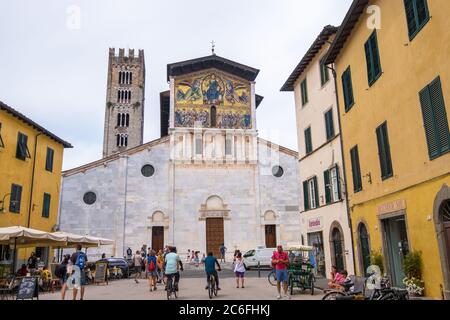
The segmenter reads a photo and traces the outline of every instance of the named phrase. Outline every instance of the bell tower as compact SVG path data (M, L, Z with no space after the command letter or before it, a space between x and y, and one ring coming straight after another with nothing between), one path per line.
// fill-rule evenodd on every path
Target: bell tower
M109 55L106 102L105 111L104 139L103 146L103 157L105 157L141 145L143 141L144 108L145 92L145 70L144 51L140 49L136 57L133 49L129 49L126 56L124 48L120 48L117 55L114 48L109 48Z

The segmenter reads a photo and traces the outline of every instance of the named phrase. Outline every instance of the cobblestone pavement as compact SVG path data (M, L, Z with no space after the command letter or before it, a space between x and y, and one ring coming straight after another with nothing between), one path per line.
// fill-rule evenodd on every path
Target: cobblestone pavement
M269 271L261 271L261 277L258 279L258 272L253 270L246 273L245 288L236 288L236 283L231 268L227 266L223 266L223 271L219 272L221 292L213 299L226 300L275 300L277 295L276 287L270 285L267 279L267 275ZM151 293L146 279L141 279L137 285L133 279L120 280L110 281L108 285L90 285L86 287L85 300L156 300L167 299L164 289L164 285L158 285L157 290ZM203 269L190 266L186 266L186 270L181 273L179 300L200 300L209 299L207 290L205 290L206 282L206 277ZM320 300L323 295L322 290L316 290L315 295L311 295L309 290L302 293L297 289L294 295L292 295L291 300ZM61 300L60 292L39 295L41 300ZM72 293L69 289L66 294L66 299L72 299ZM316 286L321 287L325 281L319 279Z

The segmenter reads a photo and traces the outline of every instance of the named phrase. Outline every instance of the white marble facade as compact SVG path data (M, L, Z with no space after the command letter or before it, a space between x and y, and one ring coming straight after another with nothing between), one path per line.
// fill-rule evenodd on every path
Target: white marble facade
M244 250L265 244L265 224L276 225L277 243L284 244L300 241L300 222L298 206L297 158L293 152L269 143L262 139L257 139L258 161L238 163L213 163L199 164L170 162L170 137L165 137L119 154L64 173L60 209L60 230L81 234L87 234L114 239L116 244L111 253L105 249L89 249L88 253L96 256L105 251L109 255L122 256L127 248L138 249L144 244L151 246L152 226L164 226L164 244L175 244L181 253L193 248L202 252L206 251L206 234L205 217L224 214L224 236L225 246L231 251L238 248ZM90 190L96 194L96 202L90 206L83 201L83 195ZM141 167L149 163L156 169L152 177L142 176ZM275 177L272 173L272 167L279 164L283 169L283 176Z

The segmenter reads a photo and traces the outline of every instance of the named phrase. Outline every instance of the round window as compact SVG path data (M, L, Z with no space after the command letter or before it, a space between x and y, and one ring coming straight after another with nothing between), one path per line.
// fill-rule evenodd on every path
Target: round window
M274 176L279 178L279 177L283 176L284 172L283 168L279 166L274 166L272 169L272 173Z
M86 192L83 197L84 204L85 203L91 205L95 203L96 201L96 194L93 192Z
M150 177L154 174L155 170L153 166L148 164L142 167L141 170L142 175L146 177Z

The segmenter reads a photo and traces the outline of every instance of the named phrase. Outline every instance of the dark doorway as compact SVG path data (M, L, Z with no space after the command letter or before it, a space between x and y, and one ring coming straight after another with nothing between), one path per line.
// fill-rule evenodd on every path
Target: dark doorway
M335 228L332 230L332 234L333 262L336 267L337 267L338 271L341 271L345 269L343 253L343 244L342 235L339 229L340 228Z
M360 248L360 253L361 253L360 257L362 264L362 274L366 275L367 269L370 265L371 264L370 257L370 244L367 229L364 223L360 223L358 230L359 234Z
M156 226L152 227L152 249L156 251L156 252L159 250L163 250L164 244L164 227L160 226Z
M217 111L215 106L212 106L210 112L211 123L211 127L217 127Z
M445 248L447 259L447 266L450 270L450 200L446 200L441 204L439 213L441 217L443 226L444 239L445 243Z
M403 280L405 276L403 265L404 258L409 252L409 246L406 228L405 215L383 220L383 232L385 243L385 247L387 254L387 265L393 286L404 287Z
M214 256L220 257L219 247L224 243L224 227L223 218L206 218L206 252L213 252Z
M266 248L275 248L276 246L276 225L265 225L265 242Z
M325 258L323 240L323 233L321 232L315 232L313 233L308 233L307 237L308 239L308 245L313 247L314 249L313 253L314 255L316 273L324 277L326 277L326 271Z

